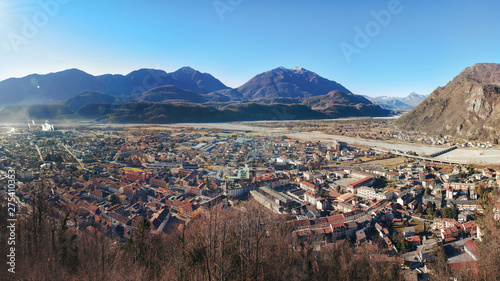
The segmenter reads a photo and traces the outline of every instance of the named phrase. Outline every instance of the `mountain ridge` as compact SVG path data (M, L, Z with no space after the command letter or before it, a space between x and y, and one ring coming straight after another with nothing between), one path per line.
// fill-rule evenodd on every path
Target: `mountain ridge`
M19 104L44 104L54 102L60 102L71 98L83 92L97 92L114 96L127 96L145 92L156 87L168 85L173 85L185 90L206 93L229 88L220 81L208 73L202 73L194 69L185 67L174 72L168 73L162 70L148 69L141 69L133 71L126 75L116 74L107 74L95 76L78 69L71 69L45 74L32 74L19 78L10 78L0 82L0 99L3 106Z
M397 124L410 130L418 130L438 134L448 134L469 139L497 140L500 136L496 128L500 127L500 64L476 64L465 69L456 76L446 86L436 88L423 102L398 120Z
M382 108L399 112L405 112L409 111L422 102L428 96L418 94L413 92L408 95L409 96L403 97L379 96L373 97L367 96L363 96L373 103L381 106Z
M90 108L88 104L100 104L103 110L109 110L122 107L124 103L182 103L203 104L207 106L213 106L218 110L231 110L231 108L245 108L247 116L254 116L247 108L261 110L263 105L273 105L272 110L287 105L302 112L297 118L305 118L319 114L323 117L328 118L359 116L388 116L390 112L381 108L362 96L354 94L337 82L324 78L313 72L301 67L291 69L280 67L258 74L240 87L235 89L228 88L224 84L208 73L202 73L190 67L183 67L172 73L167 73L161 70L147 69L141 69L133 71L126 75L117 75L109 74L94 76L77 69L73 69L41 76L20 78L21 84L26 84L26 80L30 79L32 88L39 90L56 89L58 94L51 99L43 95L42 104L57 102L65 105L78 118L81 107ZM90 85L87 89L68 98L64 98L69 92L84 89L86 84ZM244 107L233 104L251 102L258 105ZM147 107L148 109L167 108L174 108L161 105ZM36 103L28 108L33 111L36 107ZM265 114L260 114L254 118L264 118ZM233 117L228 120L238 120L243 117ZM69 115L64 109L58 110ZM62 77L66 77L64 81L58 81ZM308 107L311 113L302 107ZM211 92L214 88L219 90ZM56 81L46 82L52 79ZM6 111L13 113L11 109Z

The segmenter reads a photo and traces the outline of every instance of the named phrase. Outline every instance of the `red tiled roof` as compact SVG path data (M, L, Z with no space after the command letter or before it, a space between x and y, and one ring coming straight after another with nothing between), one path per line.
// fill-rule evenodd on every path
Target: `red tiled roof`
M342 221L346 218L343 217L345 216L341 214L340 215L336 215L327 217L326 218L328 222L337 221Z
M355 182L348 185L350 187L362 185L362 184L372 180L374 178L370 177L366 177L364 178L359 180Z
M306 181L303 181L299 183L302 184L303 184L307 186L312 188L316 188L316 186L310 182Z
M412 237L407 237L406 240L411 243L412 242L416 242L420 243L421 241L420 237L418 236L410 236Z
M469 268L473 270L475 274L478 274L477 262L475 261L470 261L470 262L452 263L448 264L449 268L454 271L460 269Z
M479 251L478 247L477 246L474 242L475 241L470 240L465 243L468 248L472 251L477 254Z

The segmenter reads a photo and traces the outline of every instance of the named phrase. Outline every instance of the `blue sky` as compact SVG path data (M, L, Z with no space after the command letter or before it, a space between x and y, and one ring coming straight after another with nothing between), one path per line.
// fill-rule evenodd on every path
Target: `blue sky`
M443 86L464 68L478 62L500 62L500 16L500 2L492 0L466 1L418 1L414 0L346 1L180 0L122 0L118 1L76 0L0 0L0 80L12 77L20 77L33 73L46 73L72 68L78 68L94 75L109 73L125 74L140 68L157 68L172 72L183 66L190 66L203 72L209 72L228 86L237 87L259 73L281 66L290 68L301 66L329 79L337 81L355 93L373 96L380 95L405 96L414 91L421 94L428 94L438 86ZM381 15L378 22L374 13ZM368 41L360 40L365 35Z

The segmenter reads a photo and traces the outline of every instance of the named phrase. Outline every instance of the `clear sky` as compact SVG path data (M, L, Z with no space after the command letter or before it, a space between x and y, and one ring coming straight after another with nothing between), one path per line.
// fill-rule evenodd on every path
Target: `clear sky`
M228 86L238 87L257 74L281 66L290 68L301 66L329 79L337 81L355 93L373 96L380 95L405 96L414 91L421 94L428 94L438 86L443 86L464 68L479 62L500 62L500 2L492 0L421 1L413 0L354 1L242 0L59 0L0 0L0 79L59 71L70 68L78 68L94 75L109 73L125 74L140 68L156 68L171 72L183 66L190 66L202 72L209 72Z

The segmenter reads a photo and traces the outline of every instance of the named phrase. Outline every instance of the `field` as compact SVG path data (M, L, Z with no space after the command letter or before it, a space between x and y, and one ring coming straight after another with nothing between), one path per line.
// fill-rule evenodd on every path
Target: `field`
M126 171L131 170L137 172L143 172L145 171L139 168L129 167L124 167L123 170Z
M368 139L375 137L376 139L380 139L381 135L392 131L395 129L393 120L389 119L378 119L362 117L357 118L334 119L330 120L311 120L289 121L248 122L243 124L251 126L269 128L285 128L292 131L310 132L317 131L333 135L356 137L362 137Z
M413 226L415 229L415 234L418 234L423 232L424 228L424 222L419 220L415 220L415 219L410 222L409 227ZM399 226L395 226L393 227L395 231L402 234L403 232L404 226L400 225ZM427 226L427 230L429 227L430 226Z

